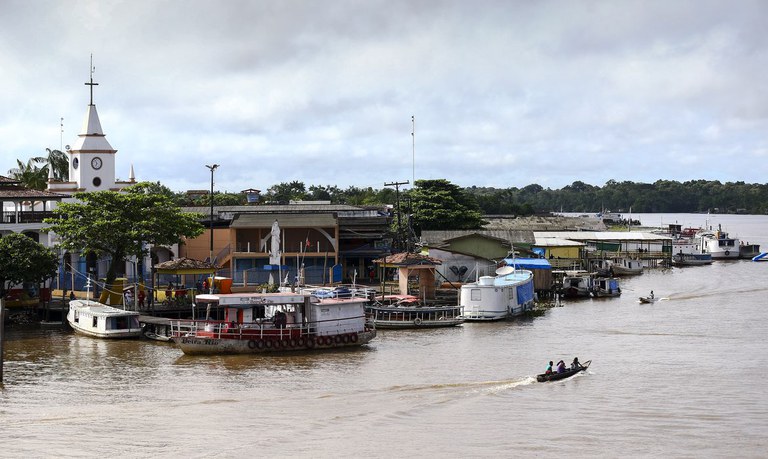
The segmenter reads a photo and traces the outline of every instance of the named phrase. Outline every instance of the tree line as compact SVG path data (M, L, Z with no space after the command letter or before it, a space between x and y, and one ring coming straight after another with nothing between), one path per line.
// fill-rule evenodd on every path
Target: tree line
M422 213L425 218L445 224L447 218L452 218L456 229L479 224L473 213L488 215L523 215L542 214L560 211L594 213L602 211L649 213L733 213L768 214L768 184L695 180L682 182L665 180L649 183L610 180L601 187L577 181L560 189L545 188L537 184L531 184L521 188L459 187L444 179L431 180L418 180L411 188L398 190L385 186L381 188L351 186L343 189L335 185L307 185L301 181L285 182L273 185L261 194L258 204L287 204L292 201L328 201L332 203L362 206L399 205L401 210L414 214ZM17 167L8 171L9 176L21 181L25 186L35 189L45 189L51 164L54 178L61 180L68 180L68 159L66 154L56 150L46 149L47 156L33 158L25 162L17 159ZM168 197L179 206L209 206L211 197L206 193L174 192L156 181L153 191ZM214 192L214 205L246 205L248 200L244 193ZM443 212L445 206L455 208L447 213ZM432 225L425 222L421 226L425 229ZM470 211L469 217L464 217L466 211Z

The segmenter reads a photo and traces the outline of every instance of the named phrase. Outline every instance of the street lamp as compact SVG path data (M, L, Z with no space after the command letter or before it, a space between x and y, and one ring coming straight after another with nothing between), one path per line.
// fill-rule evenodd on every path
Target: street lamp
M214 172L219 166L217 163L212 165L206 165L206 167L210 169L211 173L211 180L210 203L210 255L209 259L212 266L213 264L213 248L214 244L213 229L214 207L213 195L214 191Z

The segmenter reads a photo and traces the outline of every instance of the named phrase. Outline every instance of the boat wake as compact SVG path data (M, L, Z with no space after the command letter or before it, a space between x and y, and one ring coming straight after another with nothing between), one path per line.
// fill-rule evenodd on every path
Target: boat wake
M404 385L393 386L389 388L389 392L408 392L431 391L439 391L449 389L465 389L469 392L474 393L478 393L482 392L493 393L513 389L517 387L524 386L536 383L536 378L528 375L527 377L505 380L482 381L476 382L464 382L421 385Z

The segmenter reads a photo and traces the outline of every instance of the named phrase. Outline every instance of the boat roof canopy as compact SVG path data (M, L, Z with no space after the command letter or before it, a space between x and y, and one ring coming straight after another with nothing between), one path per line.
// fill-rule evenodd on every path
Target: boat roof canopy
M200 294L195 297L196 302L205 303L217 303L222 306L233 307L248 308L259 305L298 304L303 304L308 300L313 303L321 301L315 295L292 293L235 293L233 294Z

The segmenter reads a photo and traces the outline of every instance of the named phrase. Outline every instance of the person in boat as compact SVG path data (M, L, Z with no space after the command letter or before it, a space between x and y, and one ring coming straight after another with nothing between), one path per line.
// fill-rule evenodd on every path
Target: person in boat
M563 360L560 360L557 365L557 373L562 373L566 372L566 366Z
M552 373L553 369L553 361L549 361L549 363L546 368L545 373L547 375L553 374Z
M280 328L281 329L285 328L285 327L287 323L287 318L286 314L282 311L277 311L274 316L274 324L276 328Z
M575 370L578 369L583 368L578 359L578 357L575 357L571 365L571 370Z
M649 295L650 300L651 299L654 299L654 293L652 290Z

